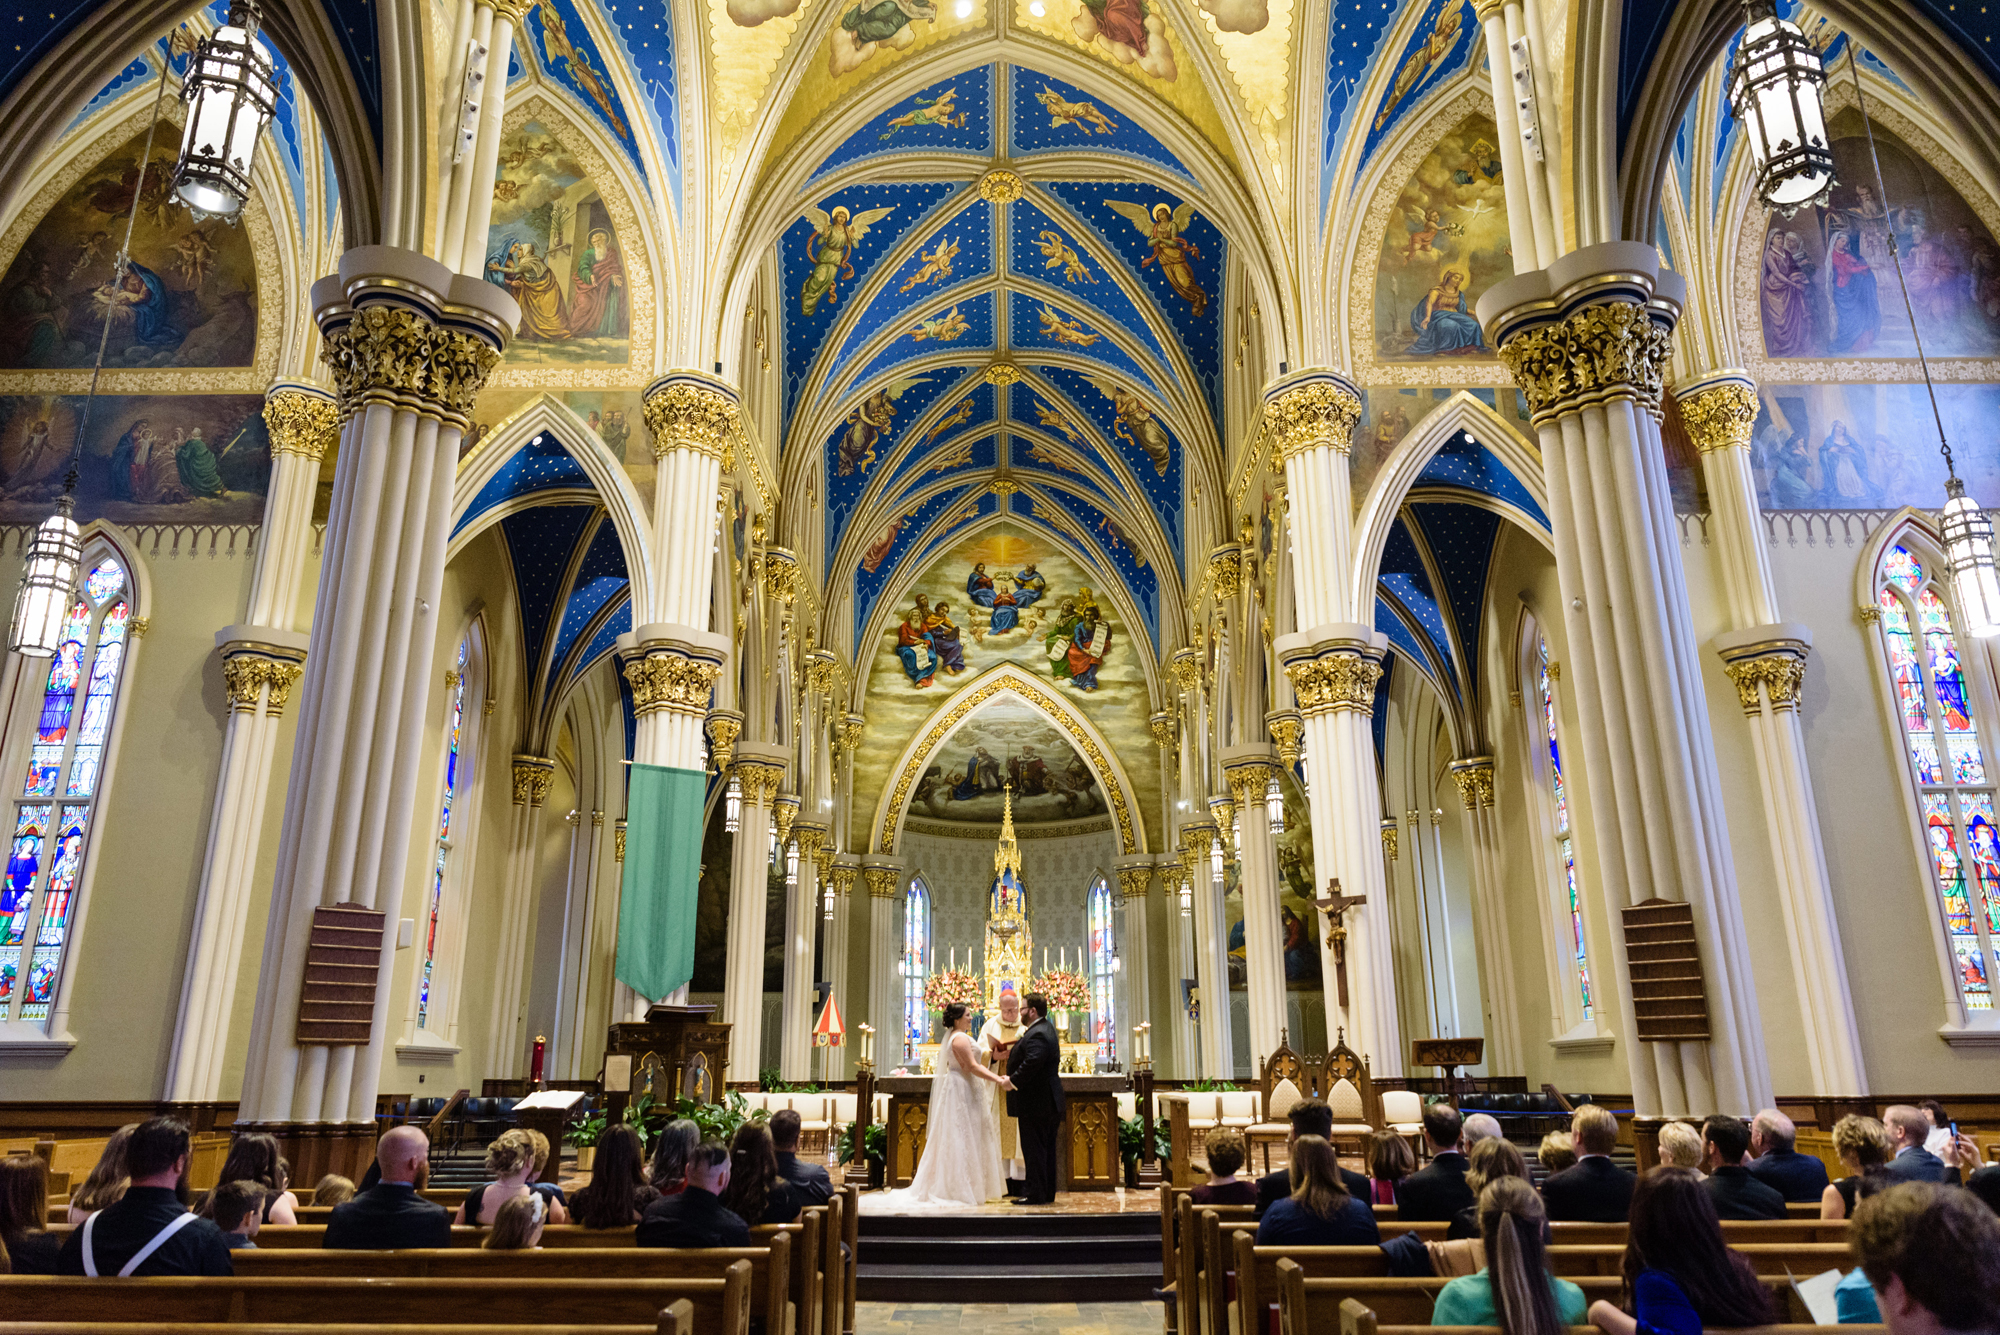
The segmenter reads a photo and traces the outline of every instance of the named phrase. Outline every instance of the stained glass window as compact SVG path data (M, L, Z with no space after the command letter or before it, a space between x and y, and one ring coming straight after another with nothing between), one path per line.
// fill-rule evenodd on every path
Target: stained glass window
M1567 914L1562 947L1569 956L1584 1020L1593 1017L1593 1000L1584 931L1581 918L1579 889L1567 796L1566 776L1557 729L1557 711L1547 641L1537 635L1534 669L1537 685L1541 731L1547 747L1548 773L1552 791L1556 850Z
M416 1028L425 1029L431 1017L439 925L448 860L452 847L452 823L455 795L459 792L464 702L467 688L466 672L471 643L470 634L460 645L453 673L446 739L445 771L429 894L423 922L424 940L422 960L419 971Z
M905 1012L904 1048L906 1058L914 1058L917 1045L929 1041L930 1027L924 1004L924 989L931 967L931 895L921 876L912 879L906 893L903 955L902 960Z
M1114 985L1116 952L1114 934L1113 900L1108 882L1101 875L1091 887L1087 902L1088 926L1088 955L1092 1008L1092 1031L1099 1061L1108 1064L1116 1062L1117 1054Z
M1929 581L1923 560L1900 543L1885 554L1877 603L1900 725L1907 745L1959 995L1968 1010L1993 1009L1992 980L1996 939L2000 939L2000 839L1996 838L1995 794L1989 780L1982 744L1944 588Z
M74 922L94 797L98 795L117 700L131 611L124 569L109 557L91 568L64 624L61 640L48 668L4 875L0 877L0 1018L45 1023L53 1009Z

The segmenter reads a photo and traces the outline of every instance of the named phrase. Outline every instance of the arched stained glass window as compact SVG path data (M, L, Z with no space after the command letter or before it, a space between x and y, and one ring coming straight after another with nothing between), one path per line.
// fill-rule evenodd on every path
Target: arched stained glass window
M1992 1010L1996 942L2000 940L2000 841L1996 841L1995 795L1968 692L1945 586L1931 580L1920 557L1899 543L1885 555L1877 603L1901 727L1917 791L1959 995L1968 1010Z
M437 959L439 921L443 902L448 862L453 846L452 827L455 797L460 791L463 777L460 770L468 663L471 641L470 635L461 641L454 669L446 735L447 751L440 814L436 834L432 877L424 919L424 947L418 982L417 1029L428 1029L432 1011L433 986Z
M914 1058L918 1045L930 1040L930 1026L924 1004L924 987L932 966L931 927L931 894L922 876L913 877L906 892L903 957L902 962L905 1011L904 1045L906 1058Z
M1540 735L1547 749L1547 772L1553 800L1553 833L1557 865L1562 883L1562 898L1568 908L1561 945L1571 960L1583 1018L1588 1021L1593 1015L1593 1002L1584 931L1581 916L1578 881L1565 771L1558 734L1554 682L1546 639L1536 635L1536 657L1533 664L1539 707Z
M65 622L60 643L43 684L44 695L15 814L15 827L0 895L0 1019L45 1023L53 1007L72 928L89 824L103 779L103 763L116 704L131 612L125 572L115 559L105 558L90 570Z
M1114 987L1116 954L1112 895L1107 880L1100 875L1091 887L1087 902L1088 928L1088 960L1092 1015L1092 1032L1098 1060L1106 1064L1115 1062L1117 1054Z

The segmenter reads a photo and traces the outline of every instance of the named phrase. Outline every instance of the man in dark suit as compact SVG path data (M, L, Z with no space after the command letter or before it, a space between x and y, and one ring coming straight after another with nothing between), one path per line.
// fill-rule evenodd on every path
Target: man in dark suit
M222 1233L212 1221L191 1215L179 1191L190 1161L190 1130L181 1119L161 1116L142 1122L127 1142L129 1186L118 1202L92 1215L63 1241L55 1269L57 1274L71 1276L233 1276L233 1263Z
M1776 1190L1787 1202L1818 1202L1830 1180L1824 1163L1816 1157L1797 1153L1794 1148L1796 1129L1792 1120L1776 1109L1766 1109L1757 1113L1751 1124L1751 1152L1755 1157L1745 1166L1753 1177Z
M1719 1218L1727 1220L1772 1220L1786 1218L1786 1201L1779 1191L1754 1177L1742 1162L1751 1142L1750 1128L1740 1119L1725 1115L1712 1115L1704 1121L1702 1129L1706 1170L1709 1175L1703 1182Z
M1585 1104L1574 1111L1571 1136L1579 1159L1575 1165L1546 1179L1543 1192L1549 1220L1618 1223L1627 1222L1636 1176L1612 1163L1610 1157L1618 1138L1618 1121L1610 1111L1593 1104Z
M1066 1114L1066 1097L1060 1081L1060 1046L1054 1025L1047 1020L1048 1002L1042 993L1030 993L1023 999L1023 1012L1030 1022L1008 1055L1007 1075L1013 1086L1006 1094L1006 1112L1017 1119L1026 1176L1026 1195L1009 1199L1025 1204L1050 1204L1056 1199L1057 1135Z
M428 1175L428 1139L422 1130L413 1126L399 1126L387 1131L378 1143L377 1162L380 1172L379 1183L332 1210L322 1244L325 1249L376 1250L415 1248L445 1248L451 1245L450 1213L418 1194Z
M798 1157L802 1120L798 1111L787 1109L772 1114L769 1129L776 1152L780 1177L794 1186L804 1198L807 1206L825 1204L834 1194L828 1171L820 1165L801 1162Z
M718 1140L705 1140L690 1152L687 1165L687 1184L684 1191L658 1199L647 1208L636 1230L636 1246L697 1249L750 1246L750 1234L746 1221L723 1205L720 1198L731 1177L729 1151Z
M1448 1221L1477 1200L1465 1178L1470 1163L1460 1147L1464 1122L1459 1110L1442 1101L1426 1107L1423 1114L1423 1133L1433 1155L1428 1167L1403 1179L1396 1191L1399 1219L1409 1221Z
M1288 1114L1291 1126L1290 1142L1294 1143L1304 1135L1330 1139L1334 1115L1329 1105L1322 1100L1308 1099L1295 1104ZM1275 1201L1289 1198L1293 1190L1288 1168L1278 1170L1257 1179L1256 1213L1259 1220ZM1354 1199L1365 1202L1371 1201L1369 1181L1366 1176L1343 1167L1339 1169L1343 1182Z
M1893 1105L1884 1111L1883 1120L1895 1147L1891 1161L1884 1170L1894 1180L1941 1183L1957 1177L1943 1160L1925 1148L1925 1142L1932 1128L1921 1110L1911 1105Z

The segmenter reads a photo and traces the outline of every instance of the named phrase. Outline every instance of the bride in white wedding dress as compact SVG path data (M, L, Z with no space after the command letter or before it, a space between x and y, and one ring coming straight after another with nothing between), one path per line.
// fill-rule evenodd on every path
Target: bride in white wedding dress
M969 1032L970 1018L967 1006L955 1002L942 1013L945 1041L939 1054L928 1106L928 1127L922 1156L909 1188L861 1198L863 1213L924 1213L974 1209L1003 1195L1005 1188L994 1099L983 1090L986 1082L1012 1089L1011 1081L987 1069Z

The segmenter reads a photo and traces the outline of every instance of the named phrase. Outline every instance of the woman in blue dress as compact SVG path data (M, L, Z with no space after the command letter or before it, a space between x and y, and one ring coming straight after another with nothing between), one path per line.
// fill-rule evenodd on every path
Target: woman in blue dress
M1462 355L1486 350L1478 320L1468 313L1463 286L1465 274L1459 269L1447 269L1412 312L1410 322L1418 337L1407 351L1411 355Z

